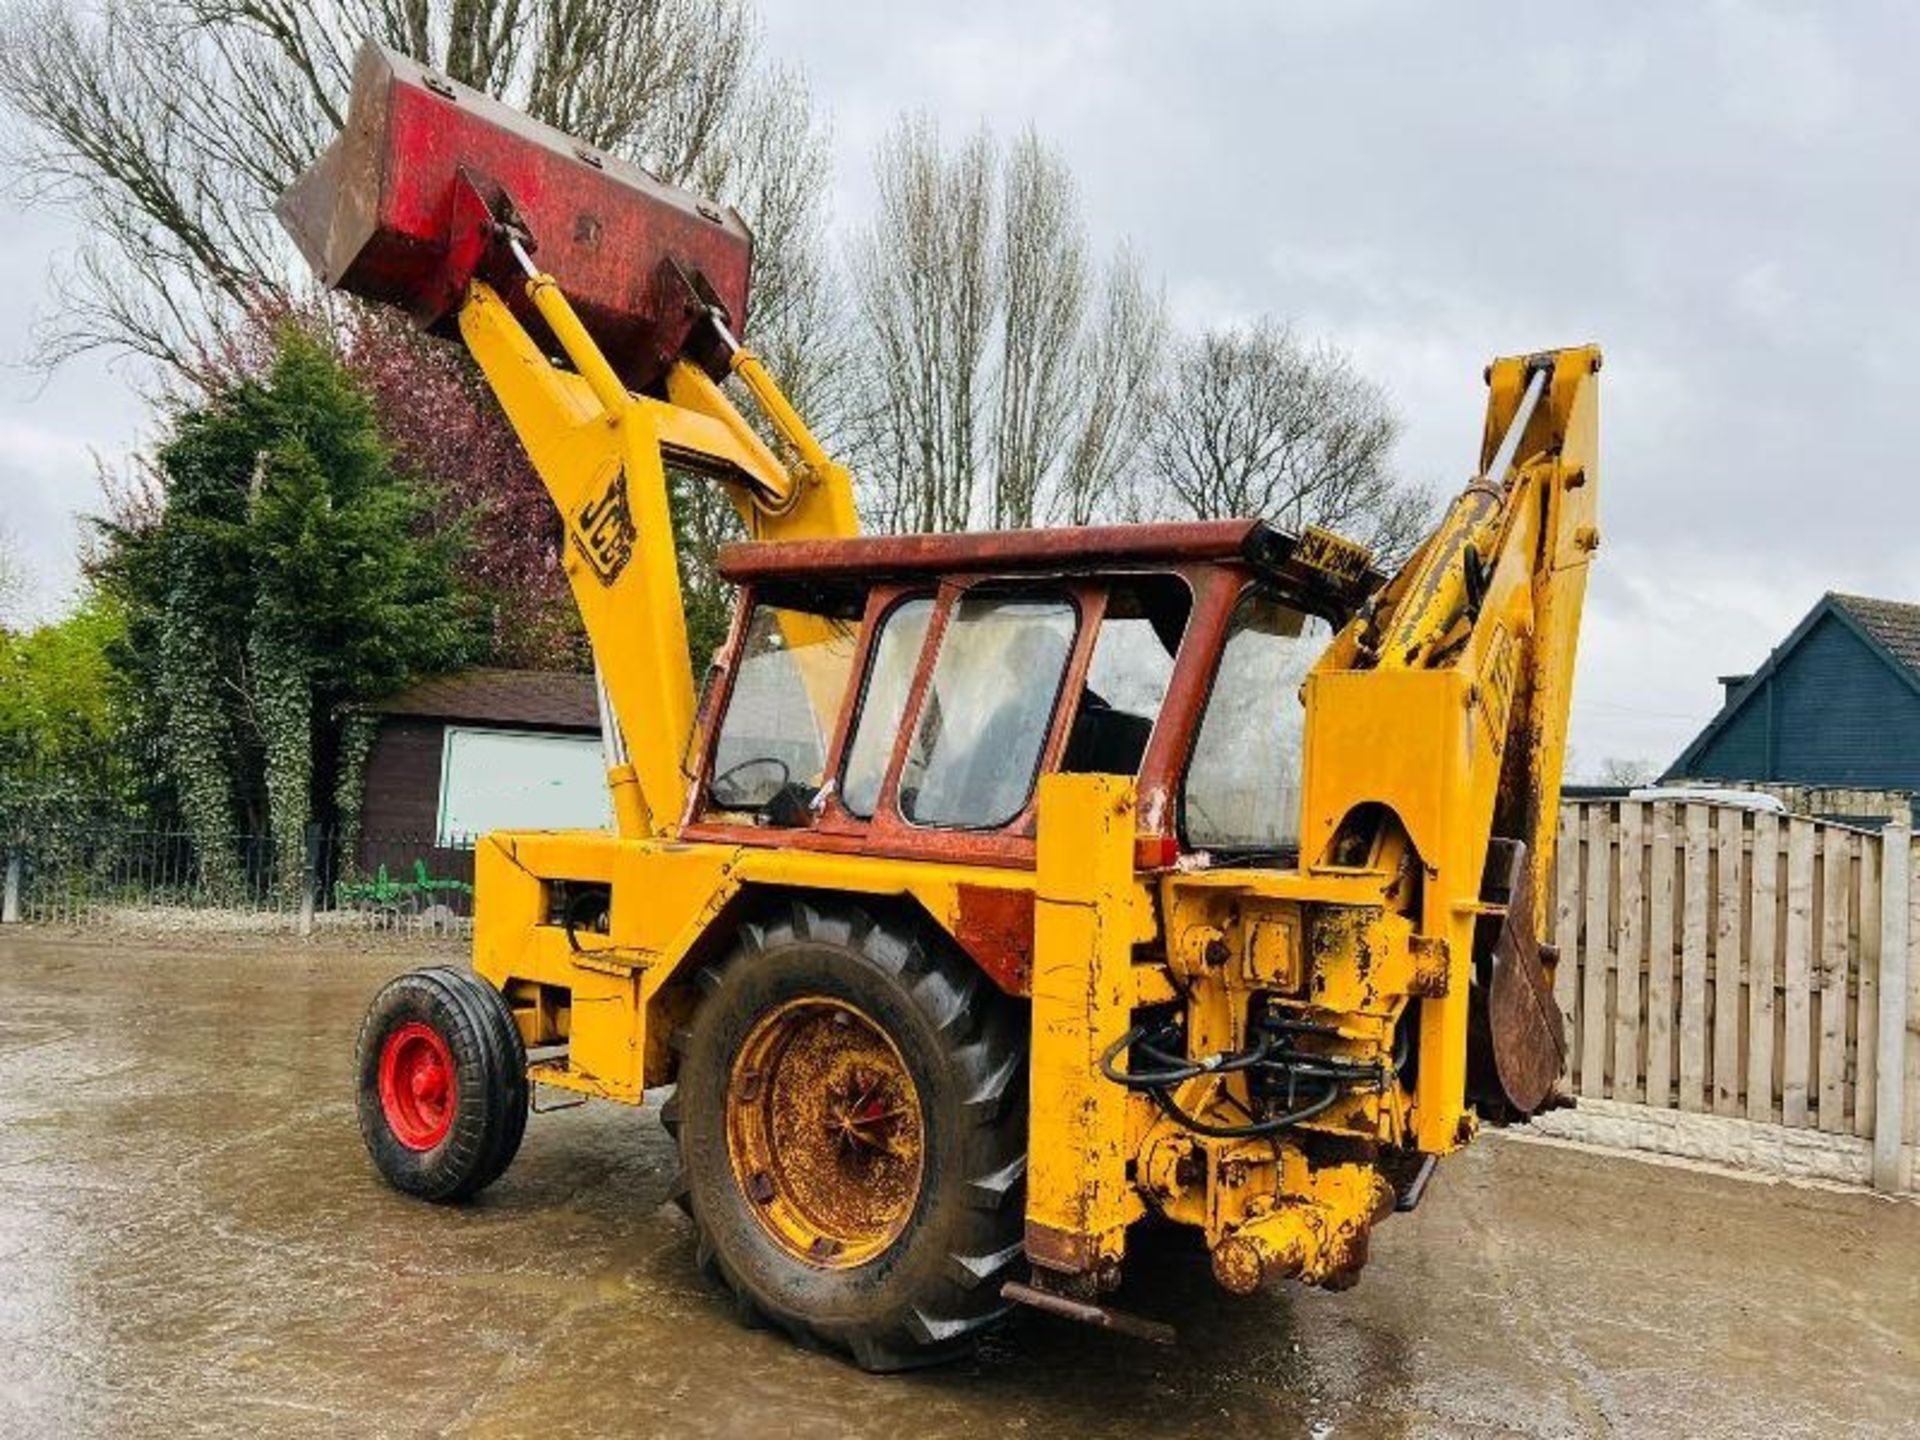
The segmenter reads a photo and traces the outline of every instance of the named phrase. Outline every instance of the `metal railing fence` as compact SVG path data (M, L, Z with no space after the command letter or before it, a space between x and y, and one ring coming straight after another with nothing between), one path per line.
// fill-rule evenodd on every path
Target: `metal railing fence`
M59 926L307 934L362 930L442 935L471 933L473 852L471 844L442 845L436 836L376 831L341 833L314 827L290 836L233 834L205 852L188 831L134 823L47 825L0 834L0 922Z

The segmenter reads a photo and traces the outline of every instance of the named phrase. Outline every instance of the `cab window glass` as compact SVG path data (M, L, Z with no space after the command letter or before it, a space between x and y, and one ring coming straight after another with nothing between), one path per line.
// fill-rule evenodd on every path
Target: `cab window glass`
M1291 862L1297 858L1304 713L1298 692L1309 671L1333 636L1328 623L1260 592L1249 592L1236 607L1190 760L1182 802L1182 827L1192 848L1259 855Z
M716 740L708 798L724 810L749 811L763 809L783 790L810 795L822 784L827 749L851 676L856 631L846 621L770 606L757 606L749 623L727 709Z
M860 711L843 766L841 801L849 813L865 819L873 814L903 716L913 678L933 612L931 598L918 598L901 603L887 613L872 650Z
M1110 592L1060 768L1063 773L1136 774L1142 762L1172 679L1175 659L1191 608L1191 595L1185 583L1174 577L1162 576L1115 584Z
M1075 636L1077 611L1065 598L973 593L961 598L945 630L927 692L914 725L899 784L899 808L906 819L928 827L985 828L1005 825L1022 811L1031 792Z

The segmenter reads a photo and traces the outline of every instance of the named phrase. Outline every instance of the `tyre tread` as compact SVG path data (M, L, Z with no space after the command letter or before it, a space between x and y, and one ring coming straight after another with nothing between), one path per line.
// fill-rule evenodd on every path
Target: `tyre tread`
M435 965L397 976L376 995L361 1026L357 1046L358 1093L355 1104L363 1137L376 1168L394 1187L439 1204L467 1200L499 1178L515 1156L523 1138L529 1101L524 1045L504 999L494 987L470 971ZM384 1124L377 1088L377 1050L392 1026L404 1018L431 1016L436 1010L444 1015L443 1035L455 1057L459 1112L443 1149L417 1161L399 1152ZM460 1115L479 1116L477 1123L461 1123Z
M891 978L937 1034L957 1083L962 1121L957 1170L965 1201L954 1213L944 1261L903 1307L872 1325L824 1324L769 1303L731 1270L701 1216L698 1196L686 1194L687 1177L692 1173L677 1091L662 1112L662 1120L683 1150L673 1196L695 1221L698 1265L748 1309L802 1343L850 1355L864 1370L891 1371L942 1362L966 1351L1010 1310L995 1282L1023 1253L1020 1206L1008 1203L1024 1192L1025 1159L1024 1108L1008 1103L1023 1065L1024 1032L1016 1023L1014 1008L944 938L865 905L798 899L740 924L731 953L698 977L710 1000L723 992L731 976L763 954L797 943L842 945L858 951L876 970Z

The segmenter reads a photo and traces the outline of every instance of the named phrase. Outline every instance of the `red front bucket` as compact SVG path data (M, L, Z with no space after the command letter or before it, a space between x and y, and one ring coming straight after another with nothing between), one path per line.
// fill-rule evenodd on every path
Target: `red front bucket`
M455 197L465 178L497 215L508 203L534 241L539 266L553 275L617 371L635 390L653 386L681 351L695 318L670 266L700 277L739 331L744 330L752 240L738 215L659 181L629 162L604 154L370 41L357 57L346 128L315 166L281 197L276 213L325 285L405 309L426 326L442 326L459 307L474 263L455 253ZM499 285L523 320L533 314L517 283ZM481 266L485 278L509 282L512 273Z

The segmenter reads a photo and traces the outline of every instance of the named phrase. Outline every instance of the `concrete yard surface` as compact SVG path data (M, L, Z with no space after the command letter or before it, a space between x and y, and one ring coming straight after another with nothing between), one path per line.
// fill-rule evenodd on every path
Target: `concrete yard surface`
M1287 1286L1245 1302L1215 1291L1203 1257L1161 1237L1133 1264L1122 1304L1180 1327L1179 1345L1159 1348L1039 1316L1021 1316L973 1362L905 1377L872 1377L733 1322L729 1305L696 1275L688 1224L664 1199L673 1162L655 1114L599 1104L533 1116L521 1158L499 1184L466 1208L436 1208L393 1194L371 1173L353 1120L353 1044L366 999L414 956L71 940L0 931L0 1436L74 1435L873 1436L910 1440L947 1436L1890 1435L1920 1431L1920 1207L1857 1193L1769 1185L1551 1145L1493 1139L1443 1164L1420 1211L1384 1224L1360 1287L1339 1296Z

